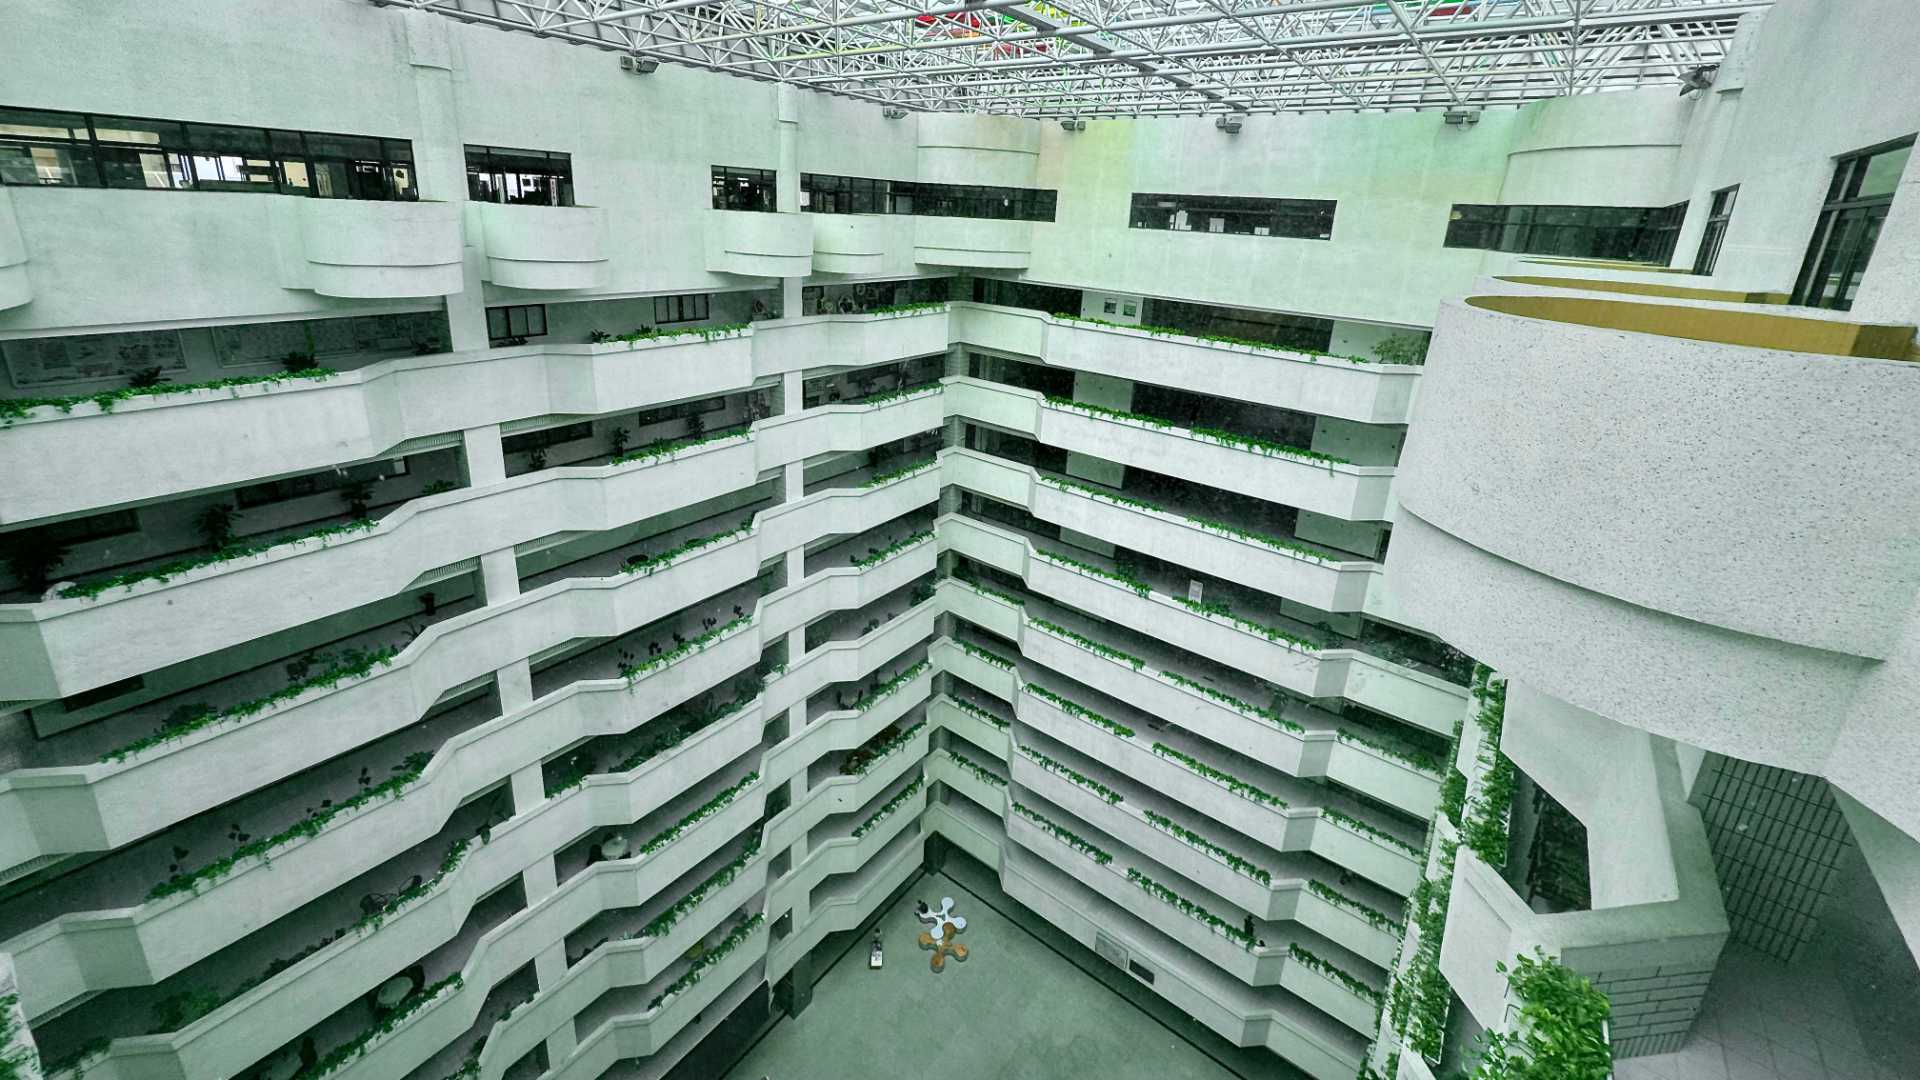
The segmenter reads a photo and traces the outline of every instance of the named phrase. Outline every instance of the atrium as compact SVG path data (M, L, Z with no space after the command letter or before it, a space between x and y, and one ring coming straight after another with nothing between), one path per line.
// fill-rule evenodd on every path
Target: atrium
M0 7L0 1080L1058 1080L1914 1080L1920 1070L1920 197L1920 7L1903 0L15 0Z

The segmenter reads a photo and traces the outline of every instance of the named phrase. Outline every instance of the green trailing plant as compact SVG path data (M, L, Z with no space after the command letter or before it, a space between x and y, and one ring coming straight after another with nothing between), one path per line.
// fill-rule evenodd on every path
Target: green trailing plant
M956 764L984 782L997 787L1006 787L1009 781L969 758L950 749L944 749L942 753Z
M730 931L717 945L700 954L686 971L674 980L649 1002L647 1011L652 1012L697 983L710 968L733 951L764 922L764 913L757 913Z
M1163 671L1158 674L1164 680L1202 695L1220 704L1239 712L1248 717L1262 720L1290 733L1303 734L1305 730L1303 726L1285 717L1278 711L1253 705L1215 688L1172 672Z
M874 315L904 315L947 310L948 301L926 301L889 305L871 309L865 314Z
M233 507L223 503L216 503L206 507L193 517L192 522L207 547L216 552L224 550L232 545L236 521L241 515Z
M710 875L672 905L641 928L628 935L629 940L651 940L663 936L709 897L731 884L760 851L760 843L757 836L741 853Z
M1249 951L1263 943L1245 929L1218 916L1203 906L1188 900L1171 889L1133 868L1129 868L1127 875L1129 882L1163 902L1175 908L1191 919L1201 923L1217 934L1227 938Z
M631 691L641 678L705 649L716 642L743 628L752 621L751 616L743 616L720 625L642 662L623 664L619 670L620 676L626 680Z
M1097 795L1111 805L1123 801L1121 794L1113 789L1075 770L1061 762L1031 747L1022 745L1020 749L1023 754L1045 769L1063 777Z
M35 1063L35 1056L31 1050L17 1042L21 1026L14 1013L18 1003L18 995L9 993L0 997L0 1080L26 1080Z
M648 840L632 857L636 858L648 855L662 848L696 825L726 809L748 788L759 780L758 770L751 772Z
M951 696L947 700L957 708L968 713L1002 731L1008 730L1010 726L1010 721L992 712L965 699Z
M922 720L869 747L860 748L864 752L857 761L849 760L843 767L843 772L848 775L866 775L879 762L906 745L926 726Z
M930 669L930 661L924 659L903 670L885 682L863 693L848 707L858 712L866 712L880 701L896 692Z
M1430 1062L1438 1062L1442 1053L1452 989L1438 968L1458 843L1441 842L1439 829L1430 830L1436 854L1436 872L1422 879L1408 900L1408 916L1419 944L1390 985L1384 1011L1403 1044Z
M1375 343L1374 352L1379 363L1398 365L1424 365L1429 347L1429 338L1420 335L1410 334L1395 334Z
M1014 810L1060 842L1101 865L1110 864L1113 860L1113 854L1083 838L1022 803L1016 801L1011 804Z
M1323 807L1320 811L1322 817L1354 833L1363 835L1418 860L1422 853L1420 848L1351 815L1330 807Z
M1471 850L1496 870L1506 866L1510 834L1510 812L1517 779L1517 768L1500 750L1507 682L1493 680L1490 670L1478 668L1470 693L1480 705L1473 718L1482 733L1477 762L1484 769L1477 790L1468 799L1464 811L1466 819L1461 825L1462 839Z
M267 387L296 380L314 382L326 380L340 374L336 370L318 367L309 368L256 376L235 377L189 384L163 384L143 386L131 386L88 394L59 397L26 397L0 400L0 427L10 427L16 420L27 418L36 409L52 409L63 415L70 414L75 406L91 402L103 413L110 413L119 402L143 398L182 394L205 390L229 390L229 396L236 396L245 387Z
M1029 617L1028 624L1055 636L1071 642L1086 650L1113 661L1126 664L1138 671L1144 667L1144 659L1095 641L1057 624L1037 617Z
M1342 726L1337 733L1339 741L1367 748L1381 755L1398 761L1424 774L1437 778L1441 776L1444 764L1440 756L1400 746Z
M610 457L619 458L625 451L630 441L631 436L629 430L623 426L616 425L606 433Z
M1143 810L1143 815L1150 824L1164 832L1224 863L1236 872L1252 879L1265 886L1271 886L1271 873L1248 860L1207 839L1196 832L1178 824L1166 816Z
M186 573L206 567L290 548L317 541L323 546L331 541L375 530L379 524L371 519L358 519L271 541L230 545L220 550L184 557L153 567L129 571L107 577L65 586L59 590L59 596L66 598L94 598L112 589L123 587L129 589L148 582L165 582Z
M449 845L441 863L432 876L394 894L376 911L363 915L349 928L352 933L377 930L386 920L432 892L443 881L456 871L475 848L486 842L483 834L459 839Z
M375 650L346 649L321 672L294 681L279 691L216 711L207 706L196 706L191 714L176 721L171 720L160 730L107 752L100 757L100 763L118 763L155 747L178 741L207 728L252 717L280 704L317 689L331 689L367 676L392 662L400 650L391 647Z
M1459 769L1450 767L1440 787L1438 805L1439 812L1456 824L1461 823L1468 781L1466 777Z
M1352 974L1296 943L1290 943L1288 951L1291 959L1331 980L1356 996L1376 1006L1381 1006L1385 1000L1381 992Z
M1159 515L1184 518L1188 523L1205 531L1264 546L1280 552L1324 563L1340 561L1339 557L1312 546L1248 530L1216 520L1177 514L1147 502L1122 495L1094 486L1047 475L1038 477L1044 483L1062 490L1076 492L1117 505Z
M752 522L748 521L733 529L711 534L686 541L666 551L648 556L635 556L622 561L621 570L625 573L646 576L673 565L688 555L712 546L748 536L752 531Z
M1144 333L1156 337L1177 337L1210 344L1240 347L1258 351L1284 354L1292 358L1315 362L1321 359L1338 360L1356 364L1372 363L1366 358L1335 354L1304 347L1283 345L1223 335L1198 334L1172 327L1123 324L1097 318L1067 313L1053 313L1054 319Z
M1404 934L1406 924L1316 879L1308 879L1306 887L1308 891L1329 903L1342 908L1362 918L1375 928L1392 934L1397 937Z
M370 508L373 495L373 485L370 480L361 479L351 481L341 486L338 490L350 518L365 518Z
M1145 582L1122 572L1110 571L1056 552L1046 550L1036 549L1036 553L1042 558L1085 575L1106 579L1129 589L1142 598L1148 597L1151 591L1150 586Z
M453 480L441 479L427 484L422 490L421 495L426 496L439 494L458 489L461 485Z
M922 545L932 540L935 534L930 530L923 530L912 534L885 547L873 550L866 555L851 557L851 565L863 569L871 568L905 551Z
M609 465L616 466L639 462L657 462L669 460L686 451L725 441L750 439L753 435L748 428L729 428L717 432L692 435L681 438L657 440L635 449L610 458Z
M216 992L202 989L188 989L171 994L155 1002L152 1008L154 1024L150 1031L156 1034L173 1032L185 1027L217 1009L223 1002L223 996Z
M216 881L256 858L268 858L278 849L316 836L334 820L374 803L397 797L420 778L431 759L432 754L422 751L408 756L392 769L393 775L376 785L364 789L349 798L322 808L275 834L243 843L228 855L193 870L174 874L150 889L146 898L152 902L183 893L197 893L201 887ZM174 1025L164 1030L173 1030L181 1025Z
M704 341L712 341L747 334L751 326L743 323L693 327L669 328L654 327L637 329L628 333L616 335L597 329L590 332L589 342L595 344L618 342L630 345L645 342L697 337Z
M879 824L916 796L924 787L924 778L916 777L913 781L890 798L856 826L851 835L856 839L862 838Z
M1131 739L1135 734L1134 729L1112 720L1033 683L1027 683L1023 688L1030 694L1048 702L1062 711L1107 730L1111 734L1124 739Z
M1012 660L966 641L958 639L952 639L964 652L990 665L1011 671L1015 668Z
M1155 754L1179 764L1193 772L1226 788L1241 798L1278 809L1284 809L1289 805L1286 801L1240 779L1206 764L1189 755L1163 743L1155 742L1152 748Z
M932 396L938 394L943 388L937 383L884 391L841 404L876 407L894 404L908 400Z
M1534 957L1516 956L1514 964L1498 963L1495 968L1507 977L1508 986L1520 1004L1519 1014L1504 1031L1487 1031L1479 1048L1479 1059L1467 1080L1608 1080L1613 1070L1613 1056L1604 1026L1610 1015L1610 1001L1589 980L1548 957L1536 946Z
M445 995L459 988L463 982L462 974L456 973L423 988L405 1000L395 1009L387 1013L353 1039L325 1055L301 1075L305 1077L324 1077L337 1071L359 1057L372 1044L398 1028L414 1014Z
M1286 456L1328 465L1337 464L1351 464L1348 460L1307 449L1274 442L1257 437L1211 428L1186 429L1164 418L1106 407L1055 396L1048 396L1045 400L1051 406L1109 420L1132 423L1159 430L1184 434L1190 437L1270 456Z
M1000 600L1014 606L1024 608L1026 602L1022 597L988 586L972 575L964 573L955 573L952 579L962 583L978 593Z
M889 471L871 476L862 483L863 488L875 488L906 479L936 467L938 460L930 458Z
M1314 652L1326 647L1325 642L1295 635L1271 626L1233 614L1229 606L1221 602L1202 602L1175 595L1171 599L1194 612L1208 618L1225 619L1239 628L1267 639L1272 642L1299 649L1306 652Z

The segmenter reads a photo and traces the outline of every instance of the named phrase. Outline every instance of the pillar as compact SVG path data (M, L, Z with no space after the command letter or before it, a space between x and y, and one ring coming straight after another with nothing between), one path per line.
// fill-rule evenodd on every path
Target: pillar
M415 180L422 198L463 205L467 202L465 152L452 72L454 57L447 20L422 11L410 11L403 13L409 61L415 91L419 121L413 140ZM463 284L459 292L444 297L453 351L484 349L488 346L482 278L482 251L475 245L479 230L470 218L465 228Z

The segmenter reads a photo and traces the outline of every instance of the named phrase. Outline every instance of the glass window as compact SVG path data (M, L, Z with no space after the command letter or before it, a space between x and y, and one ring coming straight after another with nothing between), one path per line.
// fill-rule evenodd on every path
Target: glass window
M1563 257L1617 260L1665 264L1670 261L1687 203L1658 208L1588 206L1455 204L1451 209L1444 246Z
M1701 240L1692 273L1699 275L1712 275L1731 218L1738 191L1738 185L1713 192L1708 218Z
M546 335L547 329L544 305L516 305L487 308L487 317L490 342L495 343Z
M572 206L574 202L570 155L557 152L466 146L466 163L469 197L477 201L527 205Z
M1850 309L1862 275L1868 264L1913 145L1913 136L1892 143L1840 158L1791 298L1791 303L1841 310Z
M659 324L679 323L704 320L709 317L710 297L706 294L691 294L687 295L655 297L654 302L654 323Z
M1310 239L1330 239L1336 203L1330 200L1320 200L1156 193L1134 193L1129 210L1129 226L1133 228Z
M772 212L776 210L776 175L774 170L750 169L721 166L711 166L712 204L714 209L739 211Z

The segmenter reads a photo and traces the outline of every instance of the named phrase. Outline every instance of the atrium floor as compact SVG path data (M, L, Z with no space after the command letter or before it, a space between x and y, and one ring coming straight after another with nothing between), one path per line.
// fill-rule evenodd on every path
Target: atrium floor
M856 942L816 984L813 1000L797 1019L781 1019L728 1075L726 1080L898 1080L1057 1080L1062 1077L1102 1077L1111 1080L1232 1080L1230 1073L944 875L921 878L877 924L885 950L884 969L868 970L866 944ZM959 939L973 951L965 963L949 960L939 976L928 971L928 955L916 945L921 926L913 911L916 898L935 905L948 895L969 924Z

